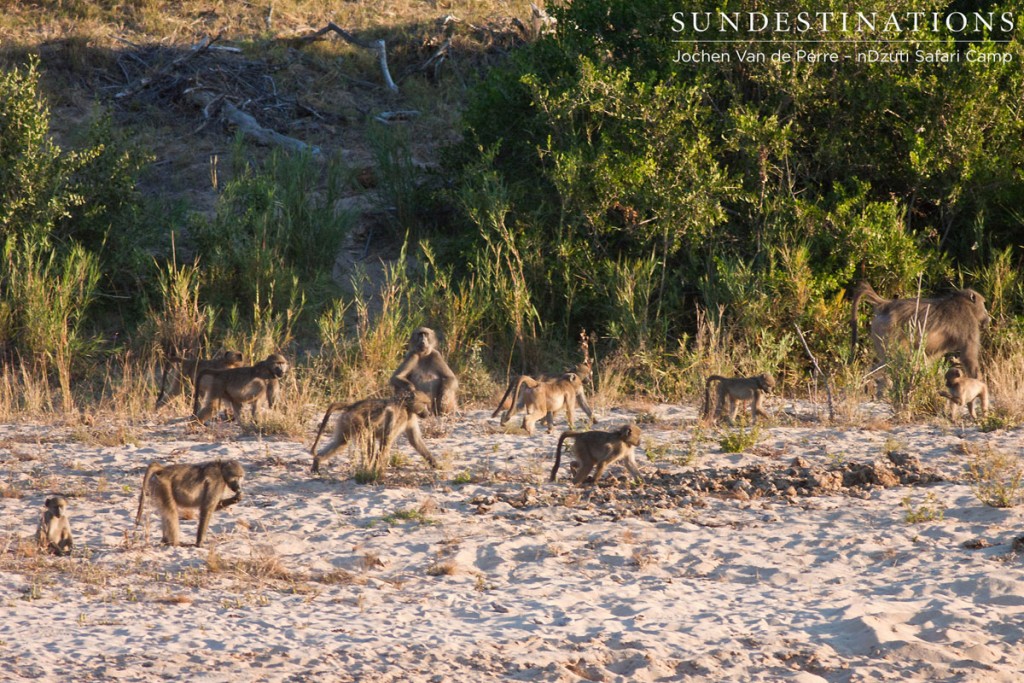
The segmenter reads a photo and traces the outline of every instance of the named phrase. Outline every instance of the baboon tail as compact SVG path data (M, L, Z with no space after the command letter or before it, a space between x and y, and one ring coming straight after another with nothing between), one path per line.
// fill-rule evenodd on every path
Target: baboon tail
M858 311L861 299L866 299L875 307L889 302L889 300L885 299L876 293L872 286L865 280L861 280L854 288L851 295L851 344L850 361L852 362L855 356L858 337Z
M343 404L335 402L329 405L321 422L318 432L310 449L310 453L315 456L316 452L315 449L332 413L336 410L347 407Z
M556 478L558 470L560 466L561 453L564 440L569 437L574 437L580 434L582 432L570 431L566 431L561 434L558 441L556 449L556 459L550 474L549 481L554 482Z
M709 417L710 413L710 387L713 381L721 381L724 377L716 375L712 375L707 378L705 385L704 402L702 416L705 419Z
M139 504L135 524L137 527L141 522L145 507L145 503L151 477L161 471L163 467L159 462L153 461L147 466L139 496Z
M502 410L502 406L504 405L506 400L514 390L514 387L518 380L517 378L510 381L505 393L499 402L494 412L492 413L491 418L497 417Z
M522 375L515 381L515 390L513 394L512 401L502 420L502 425L509 421L518 404L521 387L523 383L530 379L527 375Z

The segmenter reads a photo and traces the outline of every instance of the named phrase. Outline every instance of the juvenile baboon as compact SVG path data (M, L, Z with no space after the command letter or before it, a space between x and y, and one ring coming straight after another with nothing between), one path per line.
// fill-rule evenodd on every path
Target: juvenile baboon
M567 438L574 437L573 454L578 466L574 480L575 485L581 485L594 467L594 485L599 480L608 466L621 459L630 473L638 479L642 476L634 457L634 448L640 444L641 431L636 424L630 423L611 431L588 431L584 432L566 431L561 434L556 450L556 459L550 475L550 481L555 481L560 462L563 441Z
M243 404L252 404L252 419L256 421L259 399L265 395L269 406L273 406L278 380L284 376L289 369L288 361L279 354L272 354L263 361L251 366L221 370L203 369L198 376L193 409L194 416L203 425L215 410L220 401L231 403L235 420L241 422Z
M728 378L713 374L706 379L704 402L702 414L704 419L711 417L714 422L721 416L723 408L728 401L728 410L727 419L730 425L734 422L740 403L751 402L751 410L752 422L756 423L758 415L770 417L761 407L762 397L774 389L776 382L773 376L765 374L761 374L750 378L740 377ZM713 414L710 411L710 388L713 381L718 381L716 403Z
M527 377L536 381L546 381L552 379L552 376L547 375L543 375L539 377L533 377L529 375L518 375L511 378L507 387L506 391L499 402L491 417L497 417L503 410L507 410L513 407L512 396L522 378ZM586 360L578 364L572 370L568 370L562 374L574 373L580 378L581 386L592 376L592 366L590 360ZM581 406L585 401L585 394L581 388L577 398L581 400Z
M65 498L61 496L54 496L46 499L44 503L46 510L42 513L37 532L37 542L42 549L60 556L71 555L73 544L69 521L67 514L67 503Z
M975 409L975 404L980 398L981 410L982 414L987 413L989 406L987 383L979 379L965 376L964 372L959 366L954 366L945 373L945 384L948 391L939 393L948 400L951 417L956 418L957 407L966 406L969 414L972 418L976 418Z
M369 398L351 404L333 403L328 407L310 451L314 456L311 471L315 474L320 472L320 468L340 449L356 438L365 438L369 455L387 455L400 433L404 433L407 440L432 468L438 468L437 462L422 439L419 420L430 416L431 398L423 392L405 392L387 399ZM341 411L334 428L334 438L317 454L316 447L331 415L334 411Z
M236 351L221 351L211 359L187 358L169 354L165 359L160 388L155 406L157 410L171 400L169 399L183 389L182 378L187 377L191 382L193 387L196 387L196 380L201 371L208 369L220 370L241 367L244 362L242 354ZM168 377L170 377L170 385L168 388Z
M983 297L972 289L957 290L941 296L926 298L885 299L877 294L868 282L862 280L852 292L851 341L851 358L855 352L858 336L857 312L862 298L870 302L875 312L870 325L872 340L877 357L876 370L886 364L886 346L894 338L920 332L924 337L925 353L930 356L953 353L959 356L968 377L978 377L981 328L990 321Z
M522 406L527 410L522 423L523 428L532 436L535 423L542 418L547 423L549 433L553 430L554 414L564 407L569 428L574 429L574 411L577 400L592 422L596 422L584 395L582 381L577 374L569 372L554 380L538 381L526 376L520 377L513 394L512 402L501 421L502 426L509 421L514 411Z
M457 397L458 380L438 350L437 337L432 329L425 327L419 327L411 335L406 356L391 378L390 383L396 393L418 391L426 393L431 398L431 410L433 414L444 415L457 410Z
M172 546L180 544L179 521L179 508L198 510L199 518L195 545L199 548L211 521L213 512L237 503L242 499L241 485L245 472L237 460L215 460L204 463L165 465L155 461L148 465L142 484L136 521L136 527L141 523L147 495L152 496L161 516L162 542ZM235 494L228 498L223 497L229 489Z

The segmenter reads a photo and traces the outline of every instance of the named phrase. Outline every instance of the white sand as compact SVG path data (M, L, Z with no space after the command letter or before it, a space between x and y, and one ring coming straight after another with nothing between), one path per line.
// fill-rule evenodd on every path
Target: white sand
M1024 531L1024 507L997 510L980 503L964 478L964 441L1022 455L1021 430L984 433L938 423L868 429L789 419L778 404L779 418L753 453L723 454L712 430L695 465L683 465L693 431L694 409L677 406L650 407L643 429L655 462L640 458L646 476L663 483L691 472L756 464L785 469L797 455L813 466L873 462L893 439L946 479L942 483L868 490L846 495L747 498L746 493L671 496L654 484L631 490L620 467L611 469L615 485L594 491L569 487L567 467L556 484L546 483L558 435L502 433L481 409L429 429L428 442L447 468L435 476L403 440L398 441L405 462L392 469L384 486L363 486L349 479L350 458L339 453L321 479L309 475L308 443L243 435L234 425L215 426L214 438L173 419L129 428L138 445L106 447L81 437L89 429L18 424L0 427L0 520L0 680L381 681L940 681L1020 681L1024 667L1024 562L1010 547ZM243 502L215 515L207 547L161 548L156 514L151 515L149 542L133 526L139 483L149 460L196 462L218 457L238 458L247 470ZM72 558L34 556L24 545L33 534L45 496L67 494L76 547ZM913 507L945 507L943 519L908 524L903 499ZM600 427L620 424L633 413L603 413ZM393 516L422 506L426 522ZM184 538L193 541L196 521L184 521ZM460 472L472 475L473 483L453 484ZM963 543L980 539L990 546L971 550Z

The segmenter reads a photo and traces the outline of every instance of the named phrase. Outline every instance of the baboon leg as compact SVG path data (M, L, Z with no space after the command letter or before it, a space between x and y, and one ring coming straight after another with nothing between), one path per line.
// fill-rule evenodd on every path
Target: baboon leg
M607 466L608 461L598 462L594 471L594 475L593 484L596 486L599 480L603 474Z
M179 545L179 512L171 488L171 483L158 477L155 481L154 492L158 502L159 511L161 516L162 538L162 543L174 546Z
M582 484L590 473L594 466L594 462L579 462L579 467L575 474L574 484L578 486Z
M575 430L574 421L574 415L571 397L567 397L565 403L565 409L567 422L570 430ZM553 417L552 415L549 424L549 431L553 424Z
M545 412L542 411L538 412L531 412L526 414L523 419L522 426L530 436L534 434L534 426L536 422L545 416Z
M322 465L332 458L335 452L348 444L348 435L343 432L335 436L320 452L315 455L311 469L314 474L318 474Z
M543 420L547 425L547 433L552 433L554 424L554 414L552 411L548 411L545 416ZM570 429L574 429L571 422L569 424Z
M735 420L739 407L739 403L740 402L727 395L726 400L728 404L728 408L727 421L729 425L735 424Z
M214 500L216 497L213 492L204 487L201 500L196 540L196 548L200 547L205 536L209 525L211 521L213 512L217 507L219 501Z
M989 405L988 392L987 387L983 387L982 391L980 395L981 407L981 411L983 415L987 413L989 409Z
M410 425L405 431L406 438L418 453L427 461L431 468L438 469L438 463L422 440L420 432L418 428Z
M233 398L231 399L232 411L234 419L237 423L241 424L243 419L243 410L244 406L241 402Z
M722 417L725 413L726 400L727 400L725 392L719 391L717 396L715 408L712 413L712 422L715 422Z
M632 452L630 452L623 462L628 471L637 479L641 479L643 478L637 463Z

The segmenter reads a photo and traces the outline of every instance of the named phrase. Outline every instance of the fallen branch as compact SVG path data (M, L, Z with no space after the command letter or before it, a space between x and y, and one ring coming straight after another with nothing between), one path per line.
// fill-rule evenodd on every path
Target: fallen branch
M833 399L829 379L822 371L816 359L810 350L800 326L794 323L794 325L805 350L811 361L816 374L821 377L824 382L826 390L829 415L829 420L834 422L834 410Z
M220 117L236 127L245 136L258 144L269 146L278 146L300 152L308 152L314 155L320 155L319 148L261 126L254 117L242 111L221 96L208 91L196 88L188 90L184 93L186 98L201 109L206 117L211 117L219 104L220 108Z
M388 67L385 41L381 39L373 41L366 41L359 38L338 26L333 22L329 22L325 27L309 35L290 41L298 47L317 40L329 32L335 32L349 43L365 49L376 50L379 56L379 61L385 83L390 91L397 93L399 89L392 78Z

